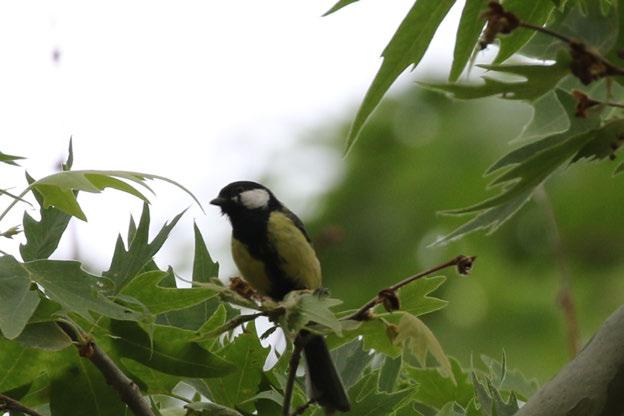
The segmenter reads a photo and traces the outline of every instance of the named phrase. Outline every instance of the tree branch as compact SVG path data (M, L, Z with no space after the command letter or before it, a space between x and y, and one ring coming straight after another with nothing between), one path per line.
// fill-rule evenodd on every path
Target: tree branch
M136 383L124 374L121 370L104 351L103 351L91 340L84 336L80 331L67 321L56 321L59 326L70 338L75 343L80 355L90 360L104 376L108 384L112 386L117 392L123 402L126 403L135 416L154 416L149 403L145 399L142 395Z
M289 363L289 371L284 396L284 400L282 410L282 416L290 416L290 411L296 373L300 360L302 350L305 342L300 333L295 339L293 351Z
M397 290L406 285L414 281L448 267L456 266L460 275L467 275L469 272L476 257L474 256L469 256L459 255L453 259L409 277L381 291L373 298L364 305L356 312L343 319L348 320L365 320L369 318L369 311L377 305L381 303L391 295L395 295Z
M0 394L0 412L10 412L8 413L17 412L22 413L31 416L43 416L42 414L36 411L25 406L18 401L11 398L5 395Z

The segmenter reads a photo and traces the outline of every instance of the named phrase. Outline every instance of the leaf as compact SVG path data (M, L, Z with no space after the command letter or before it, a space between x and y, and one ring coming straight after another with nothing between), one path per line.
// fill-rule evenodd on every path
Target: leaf
M218 277L219 269L219 263L213 261L208 251L204 240L196 223L194 221L194 228L195 246L194 251L193 272L192 277L194 282L199 282L208 283L211 277Z
M503 81L486 76L481 77L485 82L479 85L471 84L442 84L419 82L419 84L427 88L452 94L455 99L474 99L501 94L501 98L515 100L534 100L554 89L564 76L569 73L569 56L562 52L555 63L548 65L537 64L503 65L478 65L479 67L496 72L515 75L523 77L525 81Z
M538 383L536 379L528 379L518 370L503 369L503 364L492 358L481 354L481 359L486 365L489 371L489 378L499 390L513 392L521 396L525 401L537 391L538 387ZM501 381L498 383L494 383L496 375L505 374Z
M410 367L406 369L406 375L410 381L418 383L418 389L414 396L414 399L426 405L440 410L447 402L455 402L465 408L474 396L474 389L470 379L469 374L463 372L461 366L457 360L451 358L450 361L453 375L453 379L440 373L439 369L431 368L416 368Z
M40 221L37 221L25 211L23 218L23 222L24 234L26 238L26 243L20 245L20 253L24 261L29 261L41 259L46 259L55 251L64 232L72 216L52 207L43 208L43 197L36 191L32 191L35 197L40 206ZM35 183L35 180L26 173L26 177L29 184ZM69 160L64 166L70 167L71 165ZM73 157L73 152L69 155Z
M487 8L488 0L467 0L464 6L457 31L454 52L454 57L449 77L449 81L454 82L459 78L470 58L477 44L482 30L485 24L485 20L481 16L482 12Z
M616 168L613 173L613 177L614 176L621 174L623 171L624 173L624 162L621 162Z
M28 274L14 258L10 256L2 256L0 259L0 330L4 336L9 339L14 339L20 334L37 307L40 299L36 290L31 290L31 281Z
M399 290L399 296L401 303L401 311L417 316L423 315L440 309L446 306L447 302L438 298L426 296L434 291L446 281L446 277L442 276L430 277L417 280L404 287Z
M366 416L389 415L393 413L408 396L412 393L412 389L404 389L393 393L379 392L374 388L366 388L367 384L369 387L375 383L377 377L377 373L373 373L363 378L349 392L352 402L352 407L349 413L350 416Z
M185 211L182 212L173 218L170 223L166 223L156 235L150 243L148 240L150 221L149 205L144 204L138 227L134 236L128 244L128 249L126 250L119 235L109 270L102 274L114 281L117 291L121 290L126 283L140 272L149 264L153 257L160 249L179 220Z
M184 187L176 182L162 176L128 171L82 170L84 171L66 171L53 174L38 180L31 184L29 188L37 191L43 196L43 208L53 206L66 213L86 221L86 217L79 205L73 191L82 191L94 193L99 193L106 188L113 188L132 195L148 203L148 199L140 192L125 181L133 182L150 190L145 181L156 179L170 183L181 189L193 198L196 203L201 207L200 203L192 193Z
M178 377L173 376L160 372L131 359L121 358L120 361L123 368L127 375L133 379L138 384L141 391L147 394L169 394L180 381Z
M242 414L237 411L233 409L222 406L217 404L206 402L196 402L188 404L184 407L190 411L186 414L189 416L242 416Z
M456 0L417 0L400 25L382 54L383 62L364 98L356 115L348 135L346 149L347 153L351 148L359 135L364 124L383 96L400 74L411 65L418 65L431 41L435 32L455 1Z
M0 151L0 162L15 166L20 166L14 161L25 159L24 157L12 155L7 154Z
M401 317L397 328L398 332L394 342L397 345L401 345L408 348L416 357L422 365L425 365L427 354L430 353L440 365L446 376L451 378L455 382L450 362L435 336L427 326L419 319L415 316L403 313Z
M344 385L347 389L354 385L361 377L365 368L368 366L372 358L372 355L362 349L362 341L359 339L355 339L349 343L345 344L331 352L333 360L338 371L341 379Z
M206 288L169 288L158 285L169 273L160 271L149 271L136 276L124 286L120 293L124 295L131 296L140 302L153 314L159 314L174 310L183 309L200 303L215 296L216 292Z
M477 399L481 405L480 410L486 416L514 416L519 409L516 397L514 393L511 393L507 402L503 400L500 394L492 384L490 380L486 380L487 388L482 384L473 372L472 378L473 384L476 394Z
M334 4L331 8L322 15L324 17L329 15L349 5L358 1L360 0L339 0L338 2Z
M27 348L16 342L0 337L0 392L5 392L29 384L44 373L50 364L54 362L55 353L53 354L42 350ZM63 366L59 365L59 372Z
M67 310L81 315L87 320L91 319L90 311L115 319L126 320L144 320L148 318L144 314L136 312L112 301L103 295L103 289L106 288L107 283L104 279L88 273L82 269L80 263L74 261L39 260L18 265L28 273L30 280L43 287L45 294L52 300L60 304Z
M50 394L50 410L53 415L72 415L117 416L124 414L125 406L117 394L91 362L75 355L74 364L59 377L52 380Z
M532 142L510 152L489 168L488 173L512 165L514 165L491 183L489 187L498 186L503 189L500 193L481 202L462 209L447 211L446 214L457 215L474 212L480 212L477 216L433 244L442 244L479 229L489 228L491 233L522 207L530 198L535 188L542 183L560 167L575 157L601 157L597 152L604 148L604 143L610 139L615 140L622 125L609 123L599 128L600 118L595 115L585 118L574 117L575 107L573 98L567 93L557 89L557 95L568 116L570 123L567 131L549 136L540 140Z
M113 347L119 356L129 358L149 367L167 374L184 377L220 377L233 371L233 365L218 356L207 351L191 340L194 335L192 331L161 325L154 325L152 338L136 323L124 321L111 321L111 331L117 338L113 339Z
M59 351L72 345L72 341L65 332L63 332L57 324L52 322L29 323L15 340L26 347L40 349L50 351Z
M522 0L506 0L504 4L505 10L513 13L522 20L540 26L546 23L555 7L551 0L534 0L530 1ZM500 37L500 43L499 52L494 62L500 63L506 60L515 53L533 37L536 33L535 31L522 28L517 28L509 35Z
M281 305L286 309L286 313L280 316L279 319L282 328L290 332L295 333L304 327L310 322L314 322L330 329L340 336L342 329L342 324L330 309L332 307L342 303L340 300L303 291L292 291L287 295Z
M401 356L394 358L386 356L384 360L379 373L378 386L380 391L391 392L395 390L395 387L401 371L402 364L402 360Z
M235 371L222 377L205 380L212 394L211 399L217 403L230 407L234 407L250 413L255 410L252 402L241 403L257 395L263 371L263 366L269 350L262 347L256 334L254 324L250 323L242 334L236 337L234 341L223 348L219 353L225 360L233 363L237 367Z
M546 136L564 132L569 128L570 124L568 116L559 101L556 92L552 91L539 98L532 103L533 109L533 115L530 121L524 127L522 131L515 140L541 139Z
M622 134L624 134L624 119L614 119L595 131L592 139L590 140L582 147L577 152L570 163L574 163L583 160L591 161L604 159L615 155L614 151L619 147L622 140Z

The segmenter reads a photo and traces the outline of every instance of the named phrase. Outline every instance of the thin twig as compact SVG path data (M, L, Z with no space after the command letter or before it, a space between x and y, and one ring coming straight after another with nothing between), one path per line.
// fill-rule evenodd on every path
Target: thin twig
M304 339L300 334L295 338L293 350L289 363L289 370L287 382L284 395L284 400L282 410L282 416L289 416L293 392L296 373L300 360L301 353L304 346Z
M29 408L22 404L18 401L0 393L0 412L8 412L12 414L13 412L22 413L31 416L43 416L42 414L34 410Z
M467 274L467 273L471 267L475 257L460 255L453 259L409 277L379 292L382 293L395 292L402 287L414 281L448 267L457 266L461 274ZM383 297L378 294L364 305L356 312L343 319L350 320L363 320L367 319L368 313L371 309L383 301Z
M302 415L309 407L317 402L317 400L313 399L310 400L297 408L291 415L292 416Z
M523 21L519 21L518 26L523 27L537 31L548 35L556 38L564 42L569 44L573 43L573 39L564 35L554 31L546 27L535 25L529 22Z
M154 416L149 403L142 395L140 390L135 382L125 375L106 353L100 349L96 343L89 339L70 323L66 321L56 321L59 326L72 340L76 345L81 356L89 359L98 369L103 374L108 384L112 386L117 392L123 402L126 403L135 416Z
M258 317L268 315L264 312L259 312L251 314L243 315L239 315L233 318L222 325L211 331L201 338L211 338L219 335L223 333L234 329L246 322L254 320Z
M542 205L547 217L551 231L552 238L551 239L552 247L559 265L559 288L557 296L558 303L562 310L565 323L568 350L570 358L574 358L578 354L580 343L580 335L578 325L574 296L571 288L572 282L564 247L563 242L560 235L555 213L547 193L542 184L537 190L536 195L537 199Z

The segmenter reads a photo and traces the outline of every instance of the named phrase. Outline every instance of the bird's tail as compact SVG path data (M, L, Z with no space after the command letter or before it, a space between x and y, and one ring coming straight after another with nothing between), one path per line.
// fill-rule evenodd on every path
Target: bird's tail
M327 344L322 336L305 333L306 338L303 351L306 364L306 369L310 398L320 404L328 415L336 411L346 412L350 410L350 406L349 399L339 375L331 357Z

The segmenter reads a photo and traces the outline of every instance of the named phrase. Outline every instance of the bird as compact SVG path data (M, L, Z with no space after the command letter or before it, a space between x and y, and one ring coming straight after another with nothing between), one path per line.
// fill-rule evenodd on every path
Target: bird
M229 218L232 228L231 249L233 259L243 278L260 294L280 302L290 291L308 289L321 289L322 280L320 263L302 221L276 198L272 191L258 183L250 181L236 181L224 187L210 204L220 207L222 213ZM306 366L306 375L310 399L320 405L328 416L338 411L345 412L350 410L349 399L323 336L304 331L300 334L304 337L303 353Z

